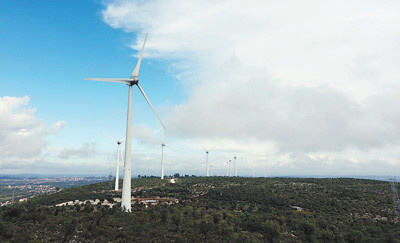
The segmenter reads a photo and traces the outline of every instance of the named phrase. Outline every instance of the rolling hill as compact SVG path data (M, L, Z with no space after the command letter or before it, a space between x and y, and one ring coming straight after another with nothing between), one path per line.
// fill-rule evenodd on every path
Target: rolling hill
M67 189L54 194L43 195L24 202L0 208L0 241L21 242L37 241L72 242L249 242L400 242L400 224L395 216L392 191L389 183L381 181L344 178L326 179L215 177L183 177L177 179L176 183L169 183L153 177L132 179L132 194L135 198L131 213L122 213L118 201L120 194L108 190L108 183L104 182ZM69 201L67 206L54 206ZM110 208L111 203L116 205Z

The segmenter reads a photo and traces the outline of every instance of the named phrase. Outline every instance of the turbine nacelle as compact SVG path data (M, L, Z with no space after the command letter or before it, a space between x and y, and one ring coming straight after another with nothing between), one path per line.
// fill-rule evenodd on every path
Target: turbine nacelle
M130 80L125 83L129 86L138 85L139 81L138 77L131 77L133 78L129 79Z
M139 80L138 76L131 76L130 80L126 83L128 86L138 85L139 81Z

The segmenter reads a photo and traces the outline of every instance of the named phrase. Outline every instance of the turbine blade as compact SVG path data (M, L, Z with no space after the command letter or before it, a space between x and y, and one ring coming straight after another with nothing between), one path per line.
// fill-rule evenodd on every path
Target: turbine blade
M162 144L164 144L164 138L163 129L161 129L162 140Z
M134 80L132 79L115 78L84 78L84 80L100 81L109 82L114 82L128 84Z
M140 53L138 61L135 68L132 73L131 76L132 78L136 76L137 77L138 77L141 63L143 55L143 50L144 52L145 45L147 38L148 33L147 35L146 33L146 36Z
M165 145L165 147L174 152L177 152L169 147L169 146Z
M207 152L207 149L203 146L201 144L202 149Z
M166 129L160 118L156 112L154 108L144 92L140 85L137 83L136 85L139 89L140 91L143 95L150 106L157 117L163 128L166 130Z
M122 143L126 138L125 136L124 138L119 141L120 142Z
M104 134L104 135L117 142L119 142L119 141L112 137L106 134Z

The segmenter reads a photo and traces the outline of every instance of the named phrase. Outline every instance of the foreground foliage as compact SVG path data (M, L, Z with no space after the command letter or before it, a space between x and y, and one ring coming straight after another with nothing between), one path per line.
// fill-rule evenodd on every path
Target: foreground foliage
M168 184L157 178L132 179L133 195L137 197L172 197L180 199L180 203L172 205L155 205L147 208L140 204L133 204L132 213L121 213L119 206L111 209L103 206L94 206L90 204L60 207L54 207L55 204L78 199L83 200L90 199L111 200L112 196L107 193L107 183L99 183L65 190L56 194L40 196L25 203L16 204L0 209L0 241L27 242L31 241L80 242L172 242L198 242L211 241L242 242L400 242L400 227L393 217L393 201L390 187L387 182L355 179L305 179L283 178L261 178L187 177L178 179L177 184Z

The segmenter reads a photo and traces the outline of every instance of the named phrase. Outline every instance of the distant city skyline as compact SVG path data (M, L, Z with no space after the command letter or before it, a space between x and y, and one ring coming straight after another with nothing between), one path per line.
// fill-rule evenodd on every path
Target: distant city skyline
M124 137L126 127L127 89L122 85L85 81L85 77L113 77L128 78L134 67L145 35L149 33L140 73L143 87L167 128L165 134L166 144L174 150L164 150L165 175L182 174L205 176L207 170L202 146L215 147L207 159L216 177L226 175L226 162L237 156L237 176L279 176L400 176L400 83L399 57L400 19L398 12L400 2L393 0L383 2L358 0L341 4L336 1L292 1L288 4L277 1L170 1L86 1L82 2L48 1L17 1L5 0L0 3L0 68L0 174L102 175L115 174L116 148L114 142L103 136ZM132 175L160 175L160 145L162 141L159 124L139 92L133 91L133 126Z

